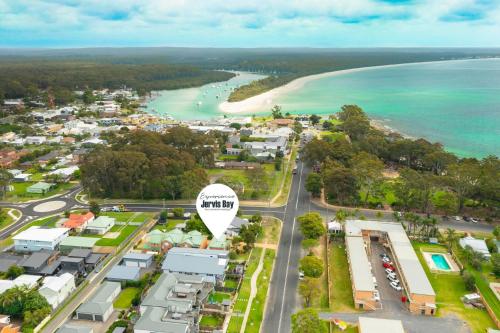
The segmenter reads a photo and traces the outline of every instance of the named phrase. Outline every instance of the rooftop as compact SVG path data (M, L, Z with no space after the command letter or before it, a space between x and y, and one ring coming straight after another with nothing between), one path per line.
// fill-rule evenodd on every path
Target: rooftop
M69 236L67 237L61 241L60 246L68 246L79 247L92 248L99 239L100 238L89 237Z
M13 237L13 240L31 240L38 241L40 240L49 242L57 239L65 234L67 234L69 230L68 228L46 228L38 226L33 226L22 232Z
M374 291L375 288L373 280L373 276L369 265L369 261L366 253L364 241L362 237L346 237L346 244L348 251L349 262L351 267L352 276L354 285L357 290L368 291Z
M363 317L359 317L359 333L378 333L382 332L399 333L403 333L405 332L401 321L399 320L381 319L377 318Z
M170 249L162 265L162 269L174 272L178 272L196 274L219 275L223 275L225 271L228 261L227 256L229 251L219 250L210 250L187 248L175 248Z
M106 278L109 280L117 280L121 281L126 280L133 280L135 281L139 279L140 275L140 268L138 267L127 266L121 265L116 265L107 273Z

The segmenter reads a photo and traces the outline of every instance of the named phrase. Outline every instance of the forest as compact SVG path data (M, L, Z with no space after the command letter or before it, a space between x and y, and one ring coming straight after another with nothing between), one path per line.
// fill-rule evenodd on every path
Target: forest
M208 184L208 176L204 169L214 165L214 149L215 139L208 135L195 133L184 127L174 127L164 134L142 131L137 131L120 134L111 133L106 138L111 143L111 147L100 147L88 154L81 165L81 182L85 189L94 197L113 198L153 199L157 198L176 199L190 199L195 198L199 191Z
M322 124L326 132L336 133L336 136L326 136L321 139L315 139L303 147L302 157L306 163L315 168L318 173L309 174L305 187L317 197L323 188L329 201L343 205L374 207L388 203L395 209L407 212L438 213L445 215L460 214L473 214L489 219L498 218L500 211L500 160L494 156L489 156L480 160L473 158L460 158L448 152L438 143L431 143L423 139L413 139L405 138L396 133L385 133L370 126L370 121L362 109L355 105L345 105L342 110ZM397 172L397 177L388 178L383 175L385 170L393 170Z
M132 88L142 95L154 90L164 90L184 88L199 86L212 82L224 81L229 79L235 75L229 72L208 70L189 65L155 64L125 64L97 63L78 61L60 61L56 60L48 61L8 61L2 60L0 64L0 98L20 98L37 96L40 90L52 90L55 96L67 94L74 90L97 89L107 88L116 89L125 86Z

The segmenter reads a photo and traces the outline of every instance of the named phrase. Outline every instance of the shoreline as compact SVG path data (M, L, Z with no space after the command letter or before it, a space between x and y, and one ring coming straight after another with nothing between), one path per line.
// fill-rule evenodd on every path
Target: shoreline
M313 81L325 78L364 71L405 66L428 64L443 62L450 62L492 59L499 59L497 58L481 58L477 59L458 59L417 62L383 65L363 67L333 71L310 75L298 78L282 86L270 90L255 96L250 97L244 100L236 102L231 102L225 101L219 104L219 111L228 114L235 115L240 114L259 113L270 112L275 100L282 95L288 93L301 89L306 84Z

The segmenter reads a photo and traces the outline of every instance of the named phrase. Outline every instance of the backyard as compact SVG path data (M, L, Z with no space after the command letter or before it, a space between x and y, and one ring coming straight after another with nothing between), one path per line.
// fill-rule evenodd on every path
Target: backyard
M421 252L422 250L430 252L442 252L447 250L445 246L423 243L413 243L413 246L422 265L436 294L436 302L438 306L437 316L443 316L449 313L454 313L467 322L471 328L473 332L485 332L488 327L494 327L494 323L485 310L465 307L460 298L466 294L472 293L466 289L462 277L458 275L443 273L431 273L425 261Z
M138 288L133 287L129 287L124 289L123 289L114 302L114 307L120 309L126 309L130 308L131 305L134 298L140 293L140 289Z
M352 288L349 272L349 268L344 243L340 242L332 242L329 246L329 253L328 257L329 261L329 269L331 285L330 286L330 293L331 297L330 308L333 312L355 312Z

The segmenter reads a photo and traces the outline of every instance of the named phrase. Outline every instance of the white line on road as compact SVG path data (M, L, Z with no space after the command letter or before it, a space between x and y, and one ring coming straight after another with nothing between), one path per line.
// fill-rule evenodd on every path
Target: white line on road
M285 275L285 279L284 283L282 301L280 314L278 328L278 333L280 332L283 314L286 291L287 280L289 269L291 255L291 251L293 243L293 237L296 220L294 216L292 227L291 237L288 255L287 264ZM297 196L295 208L297 211L299 198L299 194L301 187L301 182L303 170L303 165L302 163L299 179L299 184L297 192Z

